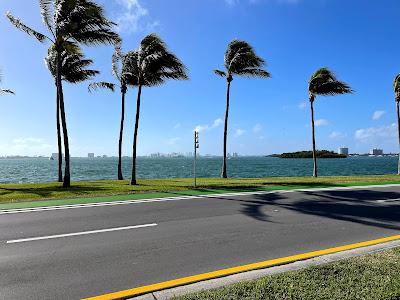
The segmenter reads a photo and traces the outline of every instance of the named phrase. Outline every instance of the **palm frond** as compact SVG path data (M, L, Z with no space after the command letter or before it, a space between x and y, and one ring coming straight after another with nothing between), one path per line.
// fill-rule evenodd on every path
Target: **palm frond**
M398 74L395 78L393 85L394 90L396 98L396 101L400 101L400 74Z
M0 95L5 94L15 94L14 91L13 91L9 89L1 89L0 87ZM1 70L0 71L0 84L2 81L3 76Z
M52 0L40 0L39 2L41 13L42 18L43 22L46 26L48 30L52 33L53 37L55 37L55 32L53 16L52 5L54 1Z
M252 68L245 68L247 69L243 69L237 72L236 74L242 76L253 77L270 78L271 76L272 75L268 72L262 69Z
M14 96L15 92L9 89L1 89L0 87L0 95L5 94L13 94Z
M93 92L99 89L107 89L112 91L113 93L115 90L115 84L107 82L96 82L89 84L88 88L89 92Z
M87 45L110 44L115 44L120 43L120 37L113 30L115 23L109 21L105 16L103 8L99 5L92 1L86 0L65 0L59 2L56 11L56 21L58 32L63 36L74 40L79 43Z
M112 73L114 77L116 77L121 83L122 78L121 74L120 63L123 59L123 56L120 43L119 43L115 46L115 50L112 56Z
M39 42L43 42L47 40L45 39L49 39L45 35L38 32L24 24L23 24L21 20L13 16L12 16L10 12L8 12L7 11L6 16L9 20L15 27L31 36L35 37Z
M214 73L219 76L222 77L226 77L226 73L224 71L218 70L216 70L218 69L214 70Z
M94 62L89 59L85 59L83 54L79 47L75 44L70 42L66 44L69 47L65 47L61 54L61 62L62 68L61 72L62 80L71 83L77 83L85 81L90 79L100 73L96 70L86 69ZM47 66L51 73L54 78L56 78L57 70L57 53L54 45L49 48L48 55L45 60Z
M327 68L321 68L314 73L311 77L309 84L309 90L310 94L317 95L327 95L325 96L341 94L353 93L353 91L349 85L344 82L340 81L336 78L335 74Z
M353 93L353 91L350 87L350 86L343 82L339 81L332 81L320 85L318 88L318 93L315 94L330 96L336 95L343 94Z
M134 86L140 85L147 86L154 86L163 84L167 79L184 80L188 79L187 70L183 63L172 53L168 49L166 45L158 35L154 34L150 34L143 39L140 44L138 50L129 52L124 56L122 74L125 79L127 84Z
M264 60L256 54L254 48L250 44L245 41L239 40L234 40L230 42L225 53L224 60L224 64L227 71L223 73L234 75L253 77L262 77L267 78L271 76L270 73L262 69L265 64Z

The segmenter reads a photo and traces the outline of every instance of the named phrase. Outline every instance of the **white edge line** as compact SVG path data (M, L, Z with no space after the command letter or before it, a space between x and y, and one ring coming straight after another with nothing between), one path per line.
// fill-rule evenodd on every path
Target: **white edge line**
M46 236L27 238L12 240L6 241L6 244L10 244L34 241L51 239L55 239L59 238L77 236L99 233L109 232L133 229L134 229L157 226L159 224L153 223L150 224L138 225L122 227L105 229L96 230L80 232L66 234L62 234Z
M158 202L177 201L189 199L209 198L213 198L233 196L259 195L268 194L279 194L301 192L339 190L348 190L370 188L400 187L400 184L389 184L385 185L354 186L344 187L313 188L300 189L284 190L266 191L244 192L233 193L211 194L190 196L168 197L146 199L130 200L125 200L105 202L101 202L82 204L78 204L54 206L28 208L14 209L8 209L0 210L0 215L11 214L46 211L59 210L82 208L98 207L107 206L124 205L146 203Z

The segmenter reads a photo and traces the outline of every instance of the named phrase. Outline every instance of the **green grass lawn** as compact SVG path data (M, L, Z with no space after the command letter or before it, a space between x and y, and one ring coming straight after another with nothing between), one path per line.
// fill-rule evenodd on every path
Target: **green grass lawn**
M91 181L73 182L71 188L65 189L58 183L18 184L0 184L0 209L17 207L70 204L101 201L108 201L185 195L194 195L216 193L231 191L275 190L320 187L328 187L375 184L400 183L400 177L396 175L386 175L384 176L363 176L341 177L320 177L316 179L311 177L266 178L256 179L229 179L211 178L198 180L198 188L194 190L192 179L171 179L149 180L139 180L138 186L131 186L128 181ZM29 204L20 202L33 202Z
M321 266L307 268L303 270L268 276L259 280L239 283L214 290L191 294L174 298L174 300L198 300L202 299L213 300L265 300L269 299L280 300L327 300L351 300L355 299L376 300L400 300L400 248L385 251L341 261Z

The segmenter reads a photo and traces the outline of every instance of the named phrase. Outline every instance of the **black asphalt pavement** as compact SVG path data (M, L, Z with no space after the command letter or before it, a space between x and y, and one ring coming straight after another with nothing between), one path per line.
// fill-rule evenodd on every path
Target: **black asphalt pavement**
M399 234L400 224L400 187L383 187L348 190L332 190L233 196L135 204L7 214L0 214L0 299L76 299L108 293L187 276L245 264ZM14 240L148 224L153 222L156 226L57 238L7 243Z

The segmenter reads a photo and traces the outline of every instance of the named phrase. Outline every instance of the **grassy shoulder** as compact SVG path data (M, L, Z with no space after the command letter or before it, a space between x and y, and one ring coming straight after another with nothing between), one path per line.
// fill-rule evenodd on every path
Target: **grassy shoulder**
M268 178L250 179L236 179L204 178L198 179L198 188L193 189L193 179L174 179L140 180L136 186L131 186L128 181L89 181L73 182L71 188L65 189L58 183L12 184L0 184L0 209L26 207L83 203L123 200L186 195L195 195L215 193L264 190L268 191L318 187L333 187L378 184L400 183L400 177L396 175L385 175L383 176L360 176L338 177L321 177L317 178L307 177Z
M174 298L174 300L199 300L203 299L212 300L237 300L266 300L270 299L313 300L325 299L340 300L346 299L391 300L400 299L400 248L390 250L367 255L321 266L313 267L298 271L268 276L259 280L240 283L213 290L196 293Z

